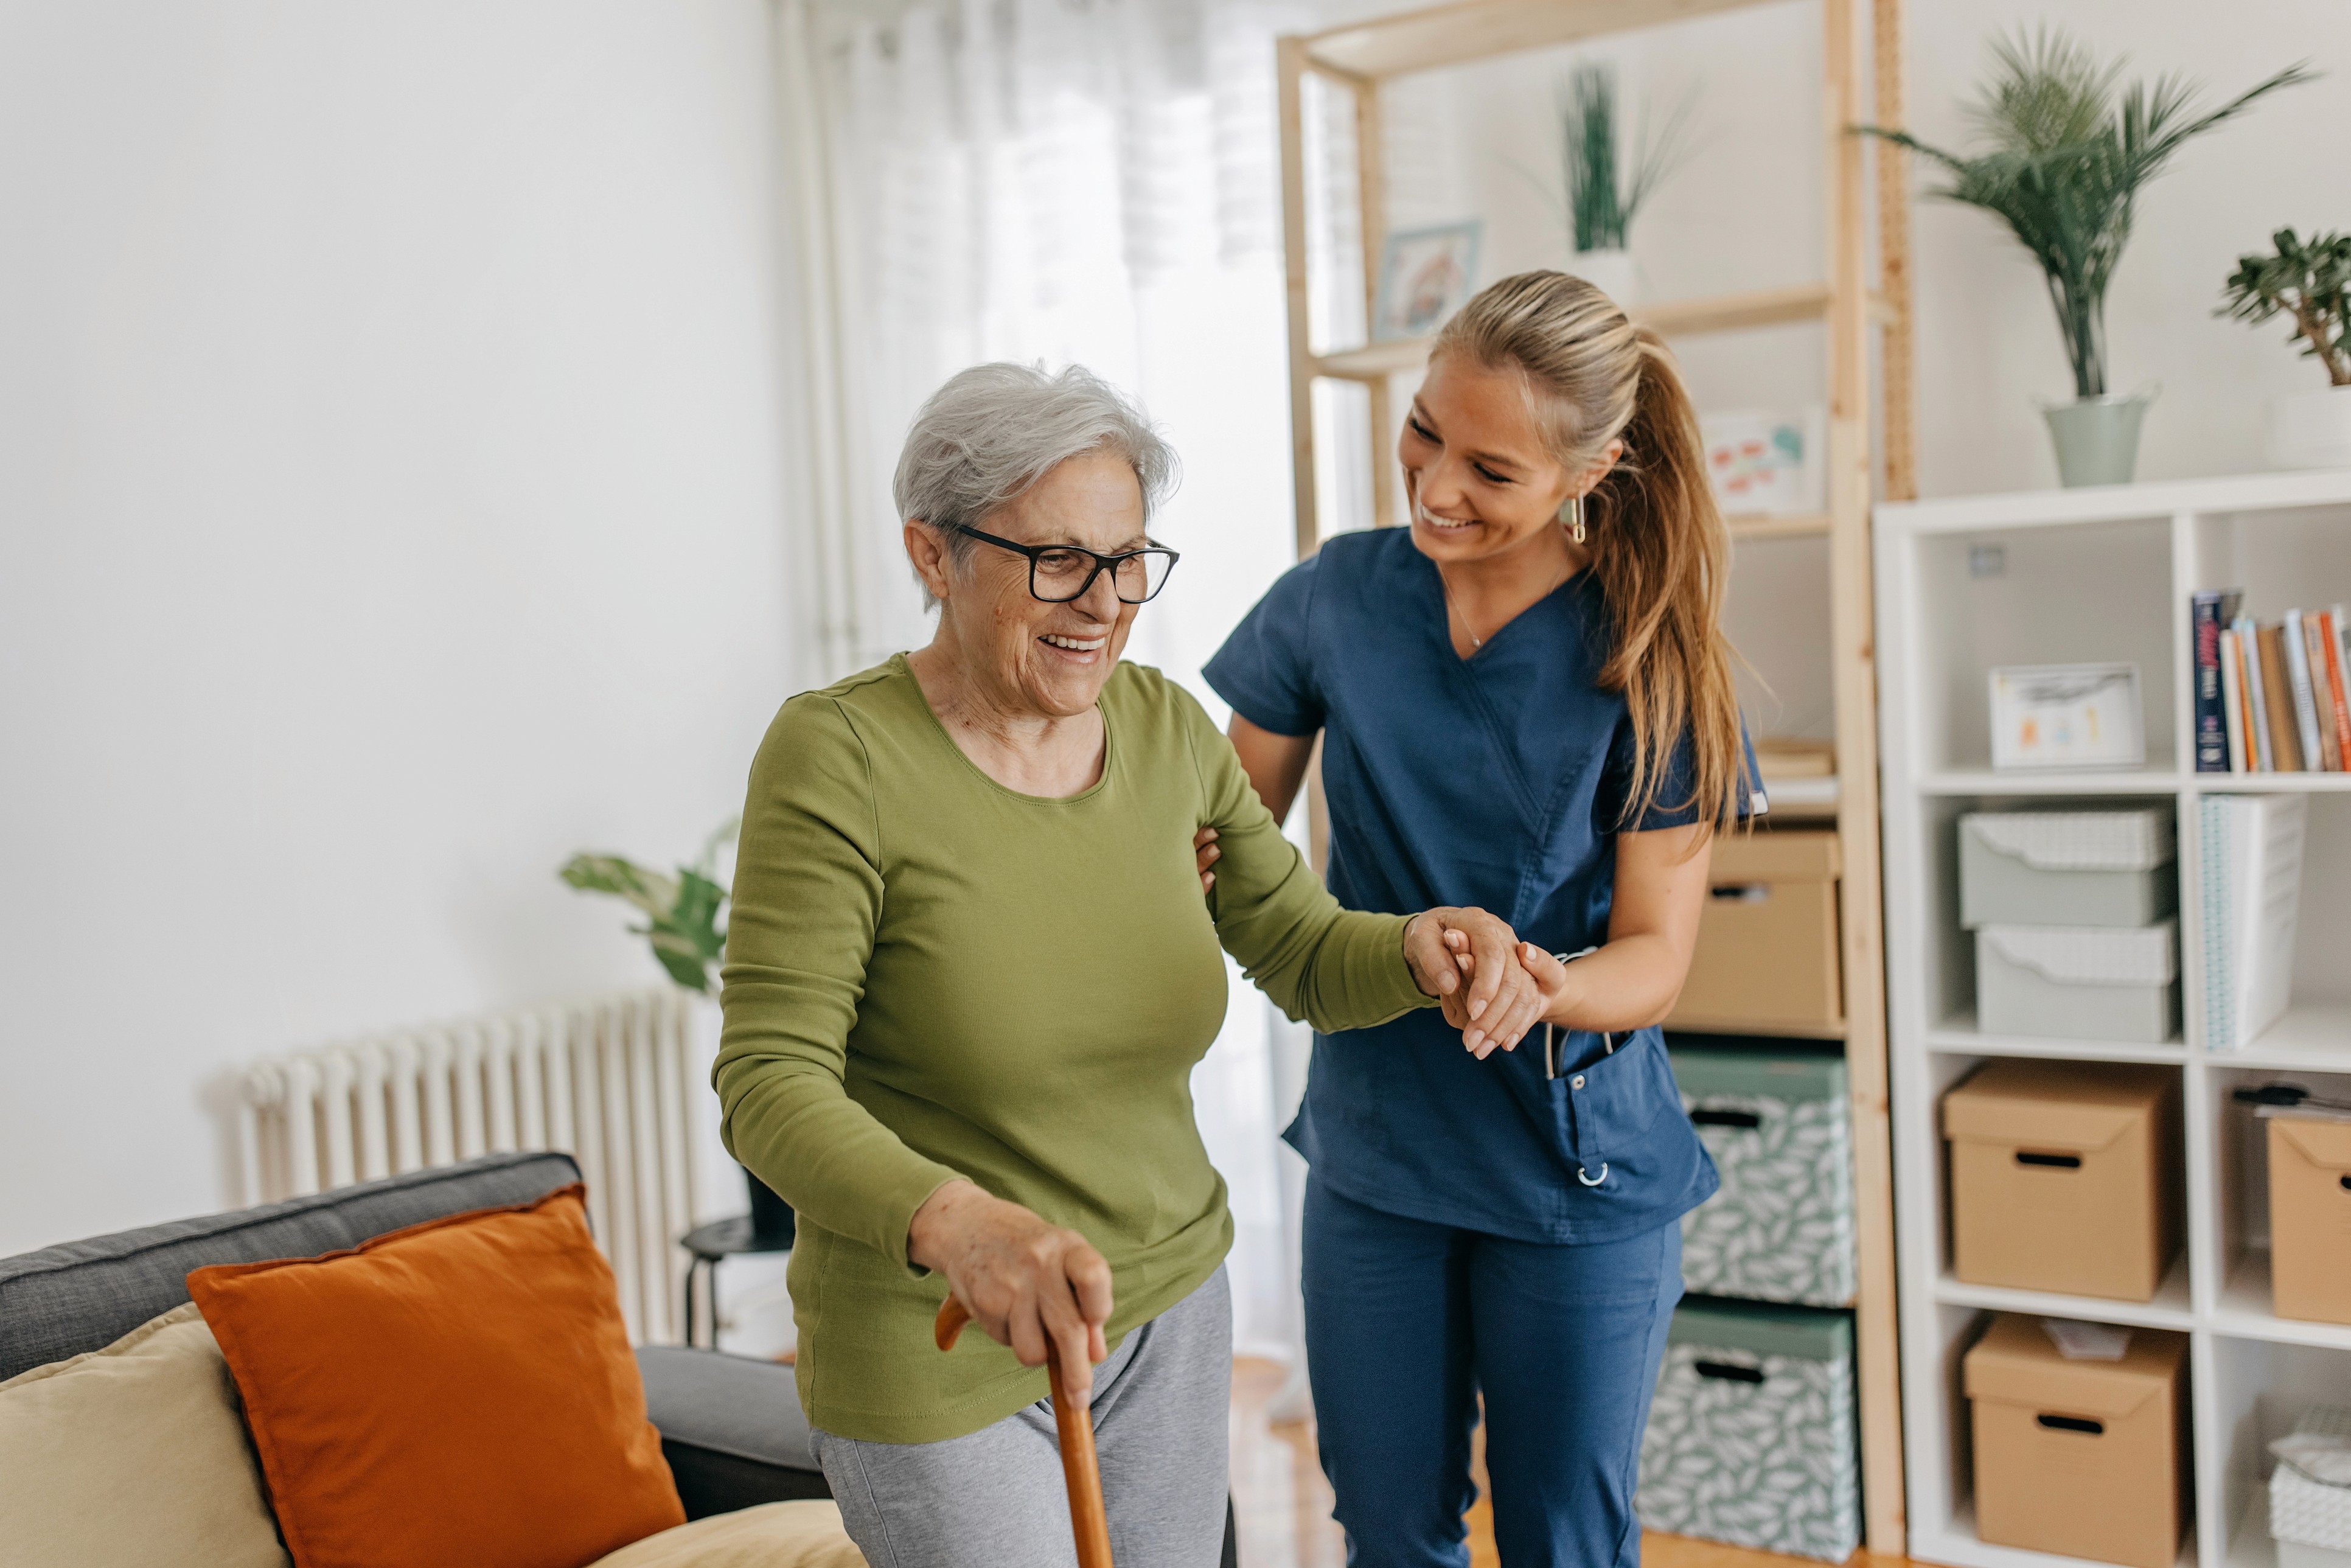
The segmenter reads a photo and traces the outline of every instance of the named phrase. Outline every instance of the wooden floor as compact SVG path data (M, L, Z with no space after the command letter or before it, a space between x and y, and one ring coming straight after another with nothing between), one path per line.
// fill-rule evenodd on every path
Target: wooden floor
M1332 1495L1316 1459L1311 1422L1272 1422L1266 1410L1284 1381L1284 1368L1270 1361L1244 1357L1236 1361L1231 1436L1232 1483L1238 1525L1240 1568L1344 1568L1343 1533L1330 1516ZM1813 1561L1651 1532L1643 1538L1643 1568L1822 1568ZM1479 1463L1480 1499L1467 1516L1472 1568L1499 1568ZM1848 1568L1905 1568L1906 1560L1859 1552Z

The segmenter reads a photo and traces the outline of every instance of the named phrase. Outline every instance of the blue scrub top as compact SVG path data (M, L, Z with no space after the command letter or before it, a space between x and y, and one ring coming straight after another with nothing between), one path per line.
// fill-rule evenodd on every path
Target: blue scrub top
M1466 661L1452 649L1441 578L1403 528L1341 535L1283 576L1241 622L1203 673L1212 687L1254 725L1288 737L1323 731L1322 779L1330 811L1329 888L1345 907L1405 915L1436 905L1479 905L1507 919L1522 938L1561 953L1604 943L1613 896L1613 833L1688 824L1701 813L1669 804L1688 795L1687 742L1667 759L1657 806L1623 821L1634 750L1626 702L1599 686L1611 626L1594 575L1585 570L1500 629ZM1421 1009L1374 1029L1316 1036L1305 1099L1285 1137L1342 1197L1399 1215L1528 1241L1573 1243L1615 1240L1674 1220L1714 1194L1719 1177L1683 1110L1657 1028L1618 1036L1613 1055L1597 1034L1572 1031L1561 1044L1562 1076L1545 1080L1540 1029L1511 1052L1475 1061L1437 1009Z

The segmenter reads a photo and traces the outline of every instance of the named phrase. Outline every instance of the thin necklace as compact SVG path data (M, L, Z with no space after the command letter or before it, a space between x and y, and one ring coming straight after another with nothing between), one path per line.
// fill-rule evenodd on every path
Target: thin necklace
M1437 568L1440 580L1440 586L1449 614L1459 619L1464 631L1471 643L1473 653L1482 649L1483 642L1454 599L1444 570L1440 564ZM1573 575L1573 569L1572 564L1569 569L1554 579L1535 602L1539 602L1547 598Z

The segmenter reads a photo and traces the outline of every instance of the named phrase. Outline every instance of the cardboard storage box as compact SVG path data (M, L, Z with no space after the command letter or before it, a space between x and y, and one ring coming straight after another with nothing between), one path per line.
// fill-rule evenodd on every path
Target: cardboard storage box
M1977 1532L1983 1542L2141 1568L2174 1568L2182 1535L2187 1422L2184 1334L2141 1328L2129 1331L2129 1343L2119 1360L2066 1360L2035 1316L2002 1314L1963 1360L1963 1383L1971 1408Z
M1959 822L1961 925L1968 929L2000 924L2122 927L2146 926L2175 912L2177 896L2175 815L2168 807L2127 810L2008 811L1969 813Z
M1837 1563L1844 1563L1861 1541L1860 1499L1852 1324L1847 1313L1710 1301L1687 1303L1676 1311L1640 1455L1636 1510L1644 1528Z
M2338 1483L2341 1445L2351 1442L2351 1408L2315 1406L2303 1413L2283 1448L2314 1438L2333 1440L2316 1446L2337 1450L2323 1458L2308 1454L2280 1453L2269 1487L2270 1531L2276 1547L2279 1568L2343 1568L2351 1563L2351 1486ZM2310 1466L2316 1473L2306 1473L2301 1466Z
M1759 831L1724 835L1716 841L1710 864L1708 899L1703 911L1691 967L1667 1028L1741 1030L1747 1028L1827 1029L1843 1023L1837 883L1841 871L1838 837L1833 831Z
M1844 1061L1832 1051L1747 1050L1694 1047L1669 1038L1671 1064L1685 1105L1721 1177L1717 1195L1683 1218L1682 1276L1688 1290L1706 1294L1823 1306L1848 1306L1855 1291L1855 1248L1851 1126Z
M2179 1071L2165 1067L2015 1059L1992 1061L1945 1095L1940 1114L1949 1154L1953 1274L1964 1282L2140 1301L2152 1300L2179 1247L2182 1220Z
M2268 1155L2272 1234L2273 1310L2278 1317L2351 1324L2351 1118L2314 1115L2277 1115L2268 1119Z
M2176 925L2168 919L2158 925L2137 929L2007 925L1984 926L1976 933L1978 1029L1987 1034L2162 1043L2176 1037L2179 1016Z

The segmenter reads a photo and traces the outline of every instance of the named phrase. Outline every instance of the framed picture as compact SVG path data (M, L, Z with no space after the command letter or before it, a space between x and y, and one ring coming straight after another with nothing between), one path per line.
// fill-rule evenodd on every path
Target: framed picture
M2130 663L1998 668L1989 674L1992 759L1995 769L2136 768L2145 766L2145 749L2139 669Z
M1475 287L1482 223L1469 221L1392 234L1385 239L1371 337L1375 340L1407 339L1434 333L1471 295Z
M1701 416L1701 432L1708 478L1723 515L1797 515L1819 512L1824 506L1825 410L1817 404L1792 413L1735 412Z

